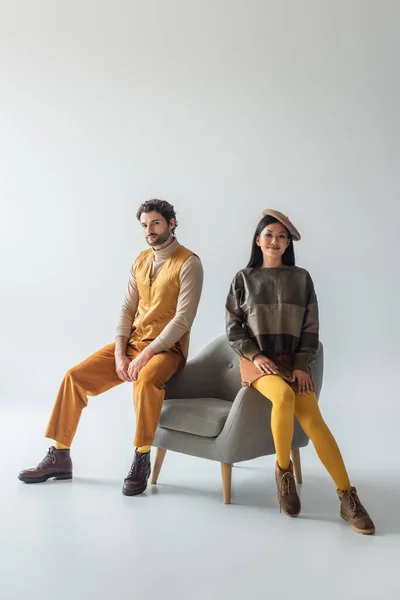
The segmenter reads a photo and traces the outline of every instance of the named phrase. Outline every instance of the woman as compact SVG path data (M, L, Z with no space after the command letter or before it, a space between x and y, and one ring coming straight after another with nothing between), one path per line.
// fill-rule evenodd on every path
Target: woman
M250 261L246 268L237 273L232 283L227 301L227 336L232 347L240 356L240 366L243 385L251 385L272 402L271 425L277 457L275 472L280 509L292 518L298 516L301 506L296 487L290 455L295 415L304 431L313 443L319 457L336 484L338 495L341 503L340 516L348 521L356 532L364 534L373 534L375 530L374 524L359 499L355 488L351 486L340 451L333 436L322 418L318 405L310 370L310 366L318 347L318 307L312 279L306 270L295 266L293 240L300 241L300 234L288 218L278 211L266 209L254 235Z

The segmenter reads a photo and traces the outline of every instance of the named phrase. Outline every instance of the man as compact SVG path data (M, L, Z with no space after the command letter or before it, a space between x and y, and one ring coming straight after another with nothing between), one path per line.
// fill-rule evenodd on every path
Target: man
M55 442L37 468L24 470L18 476L21 481L28 483L40 483L50 478L63 479L72 479L72 463L70 455L70 447L78 425L83 408L88 405L88 396L95 396L108 390L123 382L133 382L136 417L135 452L132 466L124 482L122 491L126 495L140 495L146 488L151 469L150 462L150 453L165 394L165 384L175 372L184 367L188 354L190 329L196 314L201 294L203 279L203 271L200 259L192 252L179 244L175 236L176 218L174 207L164 200L149 200L140 206L137 215L145 238L150 247L138 256L131 269L127 292L120 313L115 342L106 346L67 372L61 385L45 435Z

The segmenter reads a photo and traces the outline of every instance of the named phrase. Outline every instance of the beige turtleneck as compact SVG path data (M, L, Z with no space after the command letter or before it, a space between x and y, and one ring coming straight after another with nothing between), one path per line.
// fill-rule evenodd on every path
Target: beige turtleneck
M203 270L201 262L198 256L192 255L183 264L180 275L180 289L175 316L168 324L161 333L150 345L156 354L157 353L167 350L183 336L191 327L195 318L201 294L203 282ZM134 263L130 271L128 287L121 310L116 331L116 336L130 337L139 302L139 295L134 273ZM152 278L156 275L166 261L180 244L176 239L167 247L157 251L153 250Z

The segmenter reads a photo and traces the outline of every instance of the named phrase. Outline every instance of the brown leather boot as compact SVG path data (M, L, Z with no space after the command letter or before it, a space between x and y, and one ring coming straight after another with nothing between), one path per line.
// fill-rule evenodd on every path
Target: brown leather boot
M365 508L361 503L358 497L356 488L352 487L350 491L344 490L337 490L338 495L341 502L340 515L343 519L349 522L353 530L358 533L368 535L375 533L375 527Z
M151 471L150 452L144 453L140 453L136 450L130 470L124 481L122 493L129 496L142 494L147 489L147 482Z
M301 506L300 499L297 493L295 480L293 473L293 465L291 461L288 470L282 470L276 462L275 475L277 485L278 501L281 510L289 517L297 517L301 510Z
M53 446L49 448L49 449L45 457L37 466L38 467L21 471L18 476L18 479L26 483L37 483L44 482L51 478L55 478L57 480L72 479L72 473L73 467L69 449L63 450L58 450Z

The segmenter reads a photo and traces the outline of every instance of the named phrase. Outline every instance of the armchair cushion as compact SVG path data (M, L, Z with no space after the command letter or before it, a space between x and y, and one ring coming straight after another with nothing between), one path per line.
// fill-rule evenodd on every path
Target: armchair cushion
M232 402L215 398L196 398L192 399L173 399L165 400L161 414L159 426L164 428L188 433L209 438L217 437L223 429L229 413L232 408Z

